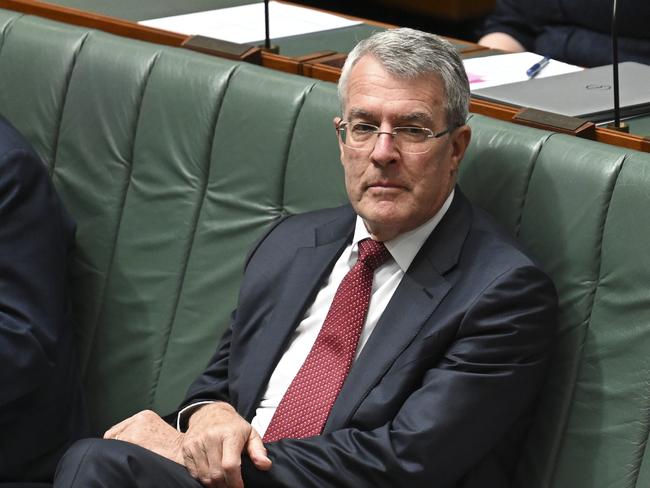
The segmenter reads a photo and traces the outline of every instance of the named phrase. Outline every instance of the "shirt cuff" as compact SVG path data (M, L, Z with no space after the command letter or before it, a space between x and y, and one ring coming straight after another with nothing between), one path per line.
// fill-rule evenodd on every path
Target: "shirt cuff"
M176 427L179 432L184 432L187 430L189 418L199 407L208 404L217 403L214 401L201 401L186 406L178 412L176 422Z

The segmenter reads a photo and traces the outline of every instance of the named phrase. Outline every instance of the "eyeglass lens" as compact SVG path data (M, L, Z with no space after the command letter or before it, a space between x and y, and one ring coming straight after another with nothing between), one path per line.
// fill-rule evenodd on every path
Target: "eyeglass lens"
M395 144L400 151L408 153L419 153L426 152L431 146L433 138L432 132L426 128L416 127L399 127L393 128L392 132L382 132L375 126L368 124L355 123L342 125L339 128L342 141L346 146L357 149L368 149L374 147L380 134L387 134L392 137Z

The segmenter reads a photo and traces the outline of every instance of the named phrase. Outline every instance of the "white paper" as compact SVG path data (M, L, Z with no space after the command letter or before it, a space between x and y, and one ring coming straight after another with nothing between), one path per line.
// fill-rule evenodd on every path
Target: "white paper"
M253 4L142 21L139 24L188 35L199 35L239 43L249 43L263 40L265 36L264 13L264 2ZM362 23L334 15L307 8L269 1L270 37L273 39L310 33L356 25Z
M469 58L463 61L470 83L470 89L473 91L477 89L508 83L529 80L526 72L531 66L540 61L543 57L538 54L526 52ZM550 61L535 78L541 78L583 70L583 68L554 60Z

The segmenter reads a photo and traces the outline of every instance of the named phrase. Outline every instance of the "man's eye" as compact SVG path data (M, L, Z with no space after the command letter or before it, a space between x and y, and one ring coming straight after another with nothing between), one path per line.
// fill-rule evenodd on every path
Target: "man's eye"
M376 131L376 127L372 125L368 124L359 123L352 125L352 131L356 134L368 134L372 133Z
M416 143L423 142L427 139L429 132L421 127L396 127L395 130L397 133L399 138L406 142L414 142Z
M424 133L425 132L422 128L418 127L401 127L399 132L402 132L406 134L416 135L420 135Z

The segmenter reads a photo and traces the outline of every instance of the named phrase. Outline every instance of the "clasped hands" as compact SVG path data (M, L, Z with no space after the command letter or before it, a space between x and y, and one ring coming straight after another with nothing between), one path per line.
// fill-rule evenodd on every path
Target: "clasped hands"
M142 411L110 428L103 436L107 439L115 439L133 443L185 466L191 475L207 488L244 488L241 472L241 457L243 453L248 455L256 468L267 471L271 468L271 461L268 457L261 438L257 431L227 403L218 402L202 406L190 416L188 430L184 433L176 430L155 413L149 410Z

